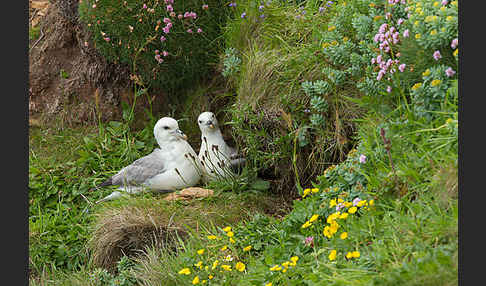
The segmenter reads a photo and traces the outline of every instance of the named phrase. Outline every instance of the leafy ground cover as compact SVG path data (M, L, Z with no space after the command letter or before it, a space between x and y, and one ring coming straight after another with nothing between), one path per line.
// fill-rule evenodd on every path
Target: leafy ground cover
M279 2L236 1L227 6L233 14L224 31L227 49L222 52L223 74L235 91L234 103L227 108L236 137L249 158L249 169L239 182L220 182L212 185L217 191L215 196L185 205L170 205L151 195L114 202L104 207L88 207L88 188L152 148L151 125L140 131L130 130L130 111L126 112L125 121L100 124L96 133L88 133L78 147L80 136L63 133L42 139L43 131L33 131L30 159L30 221L31 268L38 273L32 284L47 282L58 285L348 285L458 285L458 194L457 173L458 127L457 92L458 58L457 1L396 1L353 0L349 1L311 1ZM85 244L100 241L99 228L111 217L126 210L159 216L164 226L174 213L188 234L182 238L177 236L174 244L147 246L140 256L117 256L110 271L96 264L96 246L83 253ZM291 211L282 216L265 216L271 196L265 184L246 180L270 166L287 166L285 182L295 197ZM272 105L282 108L279 121L268 120ZM349 135L345 145L338 136L346 124ZM51 157L53 144L66 156ZM102 197L101 190L89 194L89 201ZM257 128L258 122L265 122L265 128ZM249 210L243 217L240 212L241 208ZM336 154L319 156L316 152Z

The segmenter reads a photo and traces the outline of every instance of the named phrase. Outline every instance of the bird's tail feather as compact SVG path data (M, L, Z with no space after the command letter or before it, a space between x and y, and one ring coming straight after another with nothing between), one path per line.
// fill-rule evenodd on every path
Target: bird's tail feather
M94 188L90 189L90 191L98 190L100 187L109 186L113 184L112 178L109 178L109 179L100 184L95 186Z

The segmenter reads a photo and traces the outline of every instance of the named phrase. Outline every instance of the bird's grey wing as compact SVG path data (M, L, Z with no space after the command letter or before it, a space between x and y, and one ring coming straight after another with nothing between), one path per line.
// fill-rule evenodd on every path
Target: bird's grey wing
M240 173L246 162L246 159L240 154L238 152L236 148L228 146L229 148L229 156L230 168L236 173Z
M165 166L166 165L159 155L160 149L156 149L148 155L138 159L128 166L124 167L122 170L112 177L112 185L139 185L158 174L162 173L166 171Z

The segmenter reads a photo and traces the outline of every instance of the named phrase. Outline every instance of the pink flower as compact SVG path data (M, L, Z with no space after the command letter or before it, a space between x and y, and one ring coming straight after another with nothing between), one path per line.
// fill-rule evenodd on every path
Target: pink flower
M404 19L400 18L399 18L397 22L397 25L401 25L404 21Z
M357 197L352 201L353 205L354 206L355 206L362 200L358 197ZM362 156L364 156L363 154Z
M448 1L446 0L442 0L441 4L444 6L448 4Z
M440 55L440 51L436 50L438 51L436 51L433 53L433 57L436 61L440 59L441 57L442 59L441 53Z
M208 10L208 8L209 8L207 4L203 4L205 5L202 5L202 9L204 10Z
M193 32L192 29L188 29L187 31L188 33L192 33Z
M450 67L448 68L447 68L445 72L448 77L452 77L456 72Z
M175 17L176 15L176 13L172 11L172 13L171 11L169 15L171 16L169 17Z
M197 31L197 33L199 33L203 32L201 28L198 28Z
M159 50L158 49L154 51L156 53L154 54L159 54Z
M362 163L362 164L366 162L367 157L363 154L361 154L359 158L359 162ZM354 204L354 201L353 202Z
M104 39L107 43L108 41L109 43L110 39L109 37L105 37Z
M93 4L92 7L93 9L96 8L96 4Z
M387 12L385 15L386 20L387 19L390 19L391 17L391 13Z
M160 41L163 42L167 39L163 36L161 36Z
M147 9L147 5L145 4L143 4L143 9Z
M170 4L166 6L166 8L168 12L172 12L173 10L172 4L171 6Z
M168 52L167 51L163 51L162 54L164 57L168 56Z
M454 49L458 46L458 39L456 38L452 40L451 44L451 48Z
M306 237L304 242L305 244L305 245L313 247L314 245L313 240L314 242L314 237L310 236L312 237Z
M409 29L406 29L403 33L403 35L405 38L409 37Z
M386 72L382 69L382 70L379 71L376 79L379 81L380 80L381 80Z
M378 64L382 62L382 56L380 55L378 55L376 59L376 61Z
M387 86L386 92L387 91L389 93L391 93L392 89L391 86Z
M165 34L168 34L170 32L170 28L166 26L167 27L165 27L162 29Z
M371 61L372 64L375 64L376 61L375 58L372 58Z
M166 24L166 27L170 28L168 29L172 28L173 24L170 22Z
M171 20L169 18L165 18L164 17L163 22L167 24L167 23L171 23Z
M385 23L381 25L379 29L379 33L383 34L386 30L388 28L388 24Z
M182 19L183 17L183 15L182 14L178 14L177 18L178 16L178 19Z
M404 72L406 65L407 64L403 64L399 65L398 70L399 68L400 72Z

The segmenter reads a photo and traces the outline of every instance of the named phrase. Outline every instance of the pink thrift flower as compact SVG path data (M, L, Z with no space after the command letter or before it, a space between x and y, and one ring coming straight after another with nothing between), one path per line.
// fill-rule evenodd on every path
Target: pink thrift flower
M382 79L385 73L385 71L384 70L380 70L378 73L377 78L376 78L378 81Z
M380 34L376 34L374 37L374 42L378 42L380 37Z
M358 197L356 198L352 201L353 205L354 206L355 206L362 200ZM360 155L363 156L365 155Z
M147 5L145 4L143 4L143 9L147 9Z
M93 9L96 8L96 4L93 4L92 7Z
M409 29L406 29L403 33L403 35L405 38L409 37Z
M167 51L163 51L162 54L164 57L168 56L168 52Z
M445 72L448 77L452 77L456 72L450 67L449 67Z
M314 245L314 237L310 236L312 237L306 237L304 242L305 244L305 245L313 247Z
M188 33L192 33L193 32L192 29L188 29L187 31Z
M202 29L200 28L198 28L197 31L198 33L202 33Z
M203 4L205 5L202 5L202 9L204 10L208 10L208 8L209 8L207 4Z
M172 28L173 24L170 22L166 24L166 27L170 28L168 29Z
M444 6L448 4L448 1L446 0L442 0L441 4Z
M458 39L456 38L452 40L451 44L451 48L454 49L458 46Z
M167 39L163 36L161 36L160 41L163 42Z
M391 93L392 89L391 86L387 86L386 92L387 91L389 93Z
M381 63L382 61L382 56L380 55L378 55L376 59L377 64L378 63Z
M171 6L170 4L166 6L166 8L168 12L172 12L173 10L172 4Z
M169 15L171 16L169 17L175 17L176 15L176 13L172 11L172 13L171 11Z
M168 34L170 32L170 28L166 26L167 27L165 27L162 29L165 34Z
M397 22L397 25L401 25L404 21L404 19L400 18L399 18Z
M372 58L371 60L371 64L375 64L376 61L375 58Z
M398 69L399 69L400 72L404 72L406 65L407 64L403 64L399 65Z
M436 50L438 51L436 51L433 53L433 57L436 61L440 59L441 57L442 59L441 53L440 55L440 51Z
M177 18L178 16L178 19L182 19L183 17L183 15L182 14L178 14Z
M379 29L379 33L383 34L386 30L388 28L388 24L385 23L381 25Z
M109 43L110 39L109 37L105 37L104 39L107 43L108 41Z
M168 18L164 18L163 20L164 24L165 22L166 24L171 22L172 21Z
M159 54L159 50L158 49L154 51L156 53L154 54Z
M391 13L387 12L385 15L386 20L387 19L390 19L391 17Z

